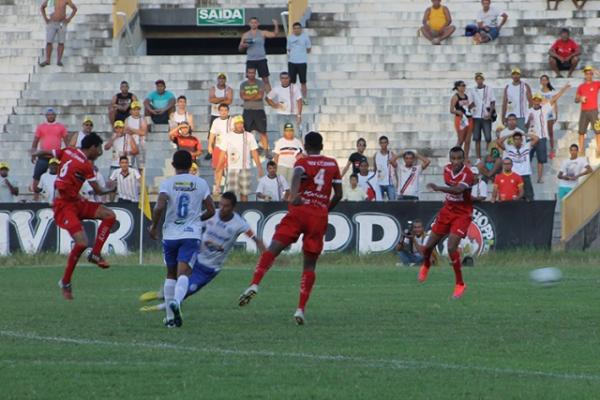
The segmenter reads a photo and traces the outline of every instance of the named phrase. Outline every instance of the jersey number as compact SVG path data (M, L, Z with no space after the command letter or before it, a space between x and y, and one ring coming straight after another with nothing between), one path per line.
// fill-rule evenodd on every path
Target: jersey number
M177 207L177 217L181 219L185 219L187 217L189 210L189 197L187 194L183 194L179 197Z
M321 168L318 172L313 179L314 182L317 186L316 191L320 192L325 184L325 169Z
M60 178L64 178L66 176L68 171L69 165L72 161L73 160L69 160L61 167L59 175Z

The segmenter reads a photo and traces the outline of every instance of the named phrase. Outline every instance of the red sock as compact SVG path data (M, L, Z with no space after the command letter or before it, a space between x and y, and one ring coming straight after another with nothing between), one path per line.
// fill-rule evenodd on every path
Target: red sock
M71 280L72 275L78 261L81 255L87 247L86 245L81 245L75 244L70 253L68 257L68 261L64 273L62 280L62 284L69 284Z
M298 308L304 311L307 302L309 298L316 278L314 271L307 270L309 271L303 271L300 288L300 296L299 301Z
M431 261L432 249L426 248L423 251L423 255L424 259L423 264L424 267L429 268L431 265Z
M100 255L102 248L108 237L110 233L110 230L114 224L116 220L115 218L107 218L103 219L98 229L95 243L91 252L96 255Z
M252 279L251 284L259 285L267 271L269 270L273 263L275 259L275 257L273 253L269 251L265 251L260 257L258 262Z
M457 251L453 251L455 252L450 253L450 256L455 275L456 283L457 284L464 284L463 278L462 278L460 253Z

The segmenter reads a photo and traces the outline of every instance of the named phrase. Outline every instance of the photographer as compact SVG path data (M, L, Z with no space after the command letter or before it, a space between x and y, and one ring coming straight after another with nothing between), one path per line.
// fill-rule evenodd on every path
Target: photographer
M407 226L402 233L401 240L396 246L396 250L401 262L396 264L398 266L402 265L409 266L419 265L423 260L422 250L426 237L422 221L418 220L408 221Z

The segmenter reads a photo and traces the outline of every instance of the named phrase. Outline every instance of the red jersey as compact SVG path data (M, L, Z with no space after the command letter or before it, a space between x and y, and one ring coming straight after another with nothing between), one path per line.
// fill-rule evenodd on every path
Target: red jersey
M294 168L301 168L304 172L302 176L299 191L301 197L303 201L302 207L307 207L327 215L333 186L334 183L341 183L341 174L336 160L322 155L310 155L296 161Z
M591 82L586 82L580 85L577 90L577 95L581 96L586 97L586 102L581 104L581 111L593 111L598 109L598 94L600 90L600 81L593 81Z
M551 49L559 56L563 58L566 58L578 51L579 47L575 41L571 39L564 41L561 38L552 45Z
M509 175L503 172L495 176L494 184L497 188L500 197L500 201L511 201L515 199L519 192L519 188L524 185L524 183L520 175L512 171Z
M444 180L447 186L451 187L460 186L466 186L467 190L459 194L446 194L445 197L444 207L448 209L450 212L460 214L472 214L473 208L471 193L471 188L474 183L474 176L471 170L465 164L459 172L455 174L452 169L452 165L448 164L444 169Z
M195 137L190 135L186 137L184 136L177 136L172 140L177 146L178 150L185 150L191 153L194 161L195 161L196 157L192 153L201 151L201 142Z
M54 156L60 160L60 169L55 182L55 189L57 189L59 198L69 201L74 201L80 198L79 193L84 181L96 181L96 176L92 162L88 160L85 154L78 148L68 147L61 150L53 151Z

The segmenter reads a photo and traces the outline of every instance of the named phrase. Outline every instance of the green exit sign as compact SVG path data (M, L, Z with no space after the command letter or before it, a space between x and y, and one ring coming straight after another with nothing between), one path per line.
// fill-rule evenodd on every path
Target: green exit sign
M197 26L221 26L225 25L230 26L241 26L245 25L245 8L197 8Z

